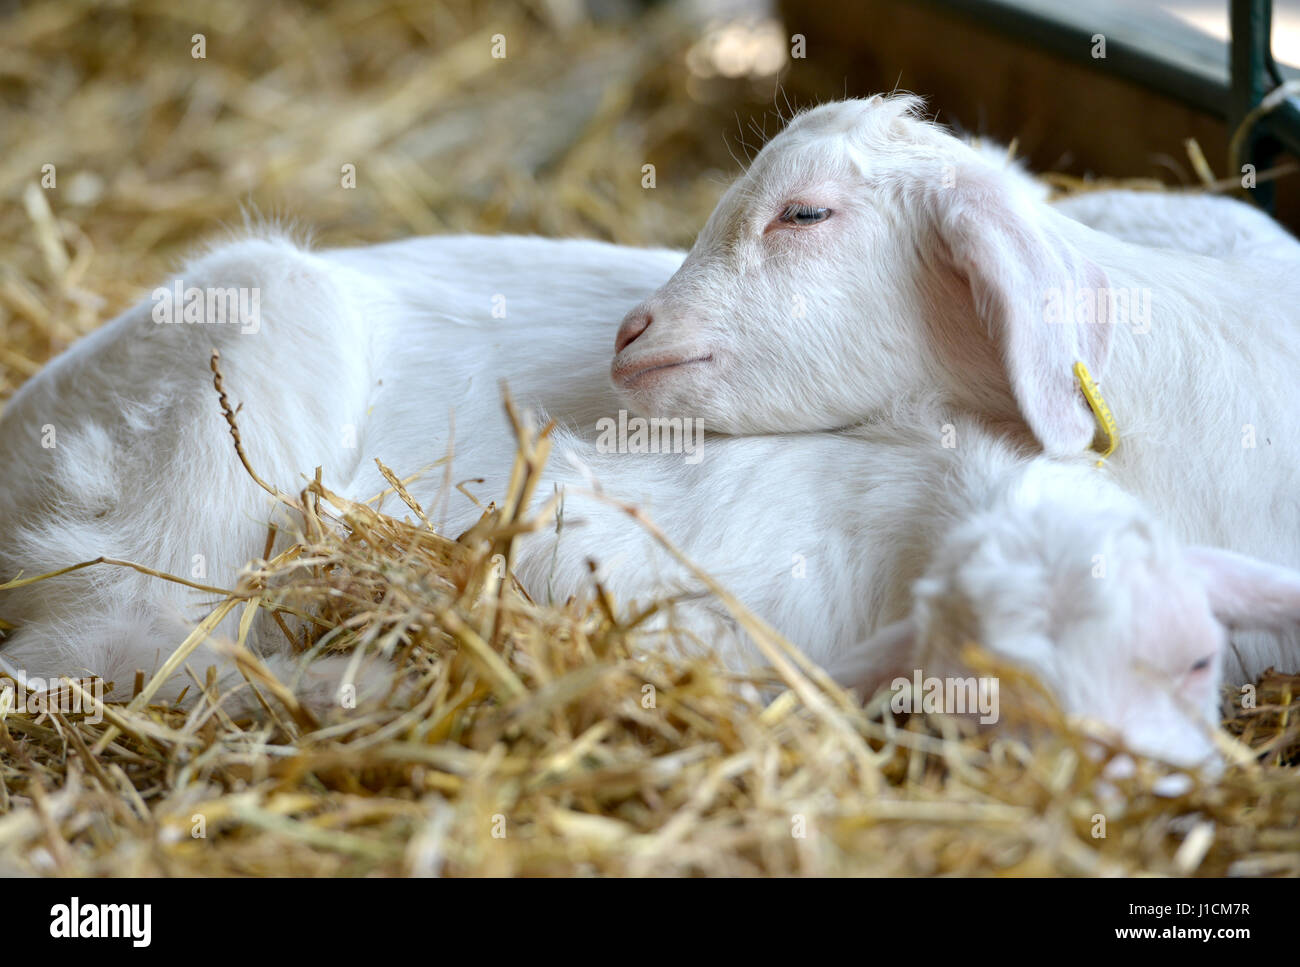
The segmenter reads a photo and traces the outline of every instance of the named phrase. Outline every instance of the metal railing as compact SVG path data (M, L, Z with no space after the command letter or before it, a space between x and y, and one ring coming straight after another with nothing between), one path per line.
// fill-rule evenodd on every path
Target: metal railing
M1271 48L1271 0L1232 0L1230 7L1231 27L1230 60L1230 101L1227 119L1231 131L1238 132L1239 147L1232 161L1234 165L1253 164L1258 172L1271 168L1283 149L1300 158L1300 99L1284 92L1285 77L1274 59ZM1257 204L1271 211L1274 197L1272 182L1260 182L1251 193ZM1259 110L1266 98L1277 101L1266 111Z

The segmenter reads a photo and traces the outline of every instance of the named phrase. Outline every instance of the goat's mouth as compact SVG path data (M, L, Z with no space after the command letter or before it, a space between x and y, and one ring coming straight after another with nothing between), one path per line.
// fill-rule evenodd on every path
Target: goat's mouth
M665 358L661 357L634 361L627 364L614 363L611 372L612 380L623 389L632 389L647 381L653 381L658 375L670 370L693 365L712 362L714 356L710 353L695 357L681 359Z

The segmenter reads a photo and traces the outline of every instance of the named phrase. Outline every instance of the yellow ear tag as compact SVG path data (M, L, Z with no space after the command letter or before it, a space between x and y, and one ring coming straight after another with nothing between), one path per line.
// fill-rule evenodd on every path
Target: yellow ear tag
M1093 449L1097 451L1103 459L1098 460L1096 465L1101 468L1105 458L1111 455L1117 447L1119 436L1116 422L1095 381L1091 376L1085 364L1081 361L1074 363L1073 370L1085 398L1095 417L1098 432L1093 444Z

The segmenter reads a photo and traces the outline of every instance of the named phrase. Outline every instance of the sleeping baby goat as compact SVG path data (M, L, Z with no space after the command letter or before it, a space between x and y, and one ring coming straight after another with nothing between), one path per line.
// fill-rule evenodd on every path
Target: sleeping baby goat
M578 439L561 441L574 467L555 471L550 481L566 490L562 529L528 537L515 569L527 588L559 599L590 592L586 559L598 557L606 586L621 601L677 592L688 599L674 613L678 626L715 645L732 668L745 668L757 655L702 585L609 498L641 505L684 553L843 683L872 690L898 676L960 676L961 646L975 642L1002 660L1036 675L1071 715L1100 722L1139 751L1188 765L1209 755L1225 649L1225 626L1275 628L1300 621L1300 575L1225 552L1183 546L1135 499L1088 459L1059 460L1042 456L973 419L936 417L829 434L709 439L702 463L688 467L680 457L603 454Z

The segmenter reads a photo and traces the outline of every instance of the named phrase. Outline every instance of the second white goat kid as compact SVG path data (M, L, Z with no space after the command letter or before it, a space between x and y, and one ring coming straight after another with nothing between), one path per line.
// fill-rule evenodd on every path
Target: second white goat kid
M912 396L937 394L955 409L1026 426L1047 454L1080 454L1094 441L1098 424L1076 381L1075 363L1086 364L1118 422L1122 443L1107 464L1121 484L1153 504L1179 539L1225 547L1282 564L1300 565L1300 305L1297 245L1283 232L1254 224L1237 233L1220 226L1211 243L1179 239L1180 251L1135 245L1084 226L1037 199L1014 170L999 171L969 146L918 116L919 102L907 96L831 103L802 114L760 152L749 171L728 191L676 275L626 319L617 338L612 377L630 406L650 414L701 417L712 428L736 433L823 430L881 416ZM1238 680L1272 665L1300 665L1300 634L1293 628L1273 636L1235 636L1226 674ZM1198 199L1189 206L1188 233L1212 220L1210 209L1238 212L1235 203ZM1134 224L1095 204L1091 215L1123 231L1138 231Z
M1100 722L1138 751L1184 765L1205 760L1210 754L1227 626L1277 628L1300 622L1300 574L1221 551L1183 546L1137 501L1087 458L1033 457L1030 441L1010 442L1007 427L992 431L971 418L953 418L944 439L930 427L944 421L935 417L832 433L709 439L706 459L692 467L678 457L605 454L578 438L561 437L539 504L556 485L564 488L563 528L528 536L517 557L516 573L535 598L590 595L589 558L600 560L602 580L621 603L678 592L686 600L674 614L682 626L719 647L733 669L761 660L700 582L617 505L628 502L645 510L686 556L843 682L870 691L898 677L969 677L960 659L962 645L976 642L1007 663L1033 672L1071 715Z

